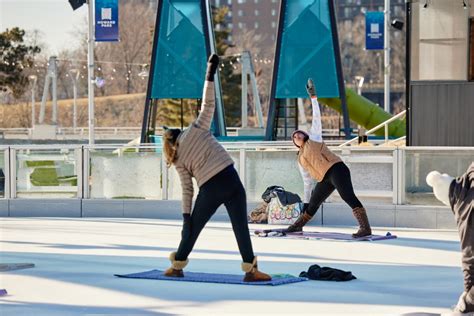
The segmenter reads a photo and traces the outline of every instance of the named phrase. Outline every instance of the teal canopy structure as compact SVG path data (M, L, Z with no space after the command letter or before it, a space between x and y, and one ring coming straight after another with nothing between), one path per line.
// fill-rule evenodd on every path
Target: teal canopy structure
M201 99L207 63L208 56L216 51L215 46L210 6L208 0L158 0L158 5L153 47L143 124L141 142L145 143L149 142L149 136L154 134L157 108L159 99ZM225 124L219 77L216 75L216 110L213 125L213 131L216 136L225 136Z
M275 98L307 98L305 85L308 78L312 78L316 84L319 97L339 97L340 93L338 83L338 72L336 66L336 61L331 20L328 1L300 0L287 0L285 4L283 27L281 35L281 48L280 48L276 91Z
M346 137L350 137L349 120L345 98L343 77L341 65L334 6L333 0L281 0L275 55L275 60L270 97L269 111L267 123L266 140L276 140L280 130L284 130L284 139L291 135L291 130L297 127L297 111L294 98L308 98L305 86L308 78L312 78L317 88L318 97L341 98L344 118L344 129ZM292 105L290 98L294 101Z

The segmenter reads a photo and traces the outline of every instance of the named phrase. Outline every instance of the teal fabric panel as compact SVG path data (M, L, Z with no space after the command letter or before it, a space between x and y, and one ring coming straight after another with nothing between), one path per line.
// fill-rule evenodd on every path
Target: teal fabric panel
M330 17L329 7L328 0L287 0L286 2L281 43L276 90L276 98L307 98L305 85L308 78L312 78L316 85L318 97L339 97L339 91L336 67L336 59L332 37L332 27Z
M203 25L204 15L201 8L201 0L162 0L162 7L158 33L159 38L154 61L154 67L151 98L155 99L178 98L201 98L203 89L207 58L206 41Z

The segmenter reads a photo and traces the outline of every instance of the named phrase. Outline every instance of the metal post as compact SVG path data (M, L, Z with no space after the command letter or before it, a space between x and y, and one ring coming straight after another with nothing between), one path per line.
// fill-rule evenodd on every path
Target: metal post
M181 122L181 130L185 129L184 128L184 124L183 111L183 98L181 98L180 108Z
M391 113L390 108L390 0L384 0L385 4L384 13L384 68L384 109L387 113Z
M76 132L77 124L77 106L76 102L77 96L77 85L75 80L74 79L73 90L73 130L74 134Z
M57 75L55 71L52 75L52 123L53 125L57 125L57 107L58 109L57 102ZM56 62L56 60L53 61Z
M32 111L31 126L33 130L35 126L35 119L36 121L35 114L35 93L37 80L37 76L35 75L31 75L28 77L31 83L31 94L32 100L31 104L32 108Z
M253 98L255 111L257 116L258 125L259 129L264 127L262 110L261 105L260 98L257 86L254 67L251 60L250 54L249 52L245 52L246 55L247 53L249 65L249 73L253 91Z
M166 159L164 155L161 155L161 161L162 181L162 200L168 200L168 195L169 177L169 171L166 163Z
M46 103L48 95L49 86L51 78L47 75L46 78L44 86L42 100L40 108L39 119L39 124L43 124L44 120Z
M405 72L405 95L406 93L405 106L407 111L406 120L406 146L410 146L411 142L410 134L410 125L411 121L410 118L411 114L410 99L410 91L411 69L411 5L410 0L406 0L406 37L405 48L406 46L405 52L406 56L405 57L406 61Z
M36 81L35 79L35 83L32 88L32 102L31 104L32 108L32 112L31 125L32 129L34 129L35 123L35 91Z
M244 52L241 56L242 58L242 62L241 93L242 102L241 115L241 124L242 128L246 128L247 127L248 117L248 80L247 76L249 72L249 68L248 70L250 56Z
M88 25L89 29L88 36L88 111L89 143L90 145L94 144L94 79L94 41L94 0L88 0Z

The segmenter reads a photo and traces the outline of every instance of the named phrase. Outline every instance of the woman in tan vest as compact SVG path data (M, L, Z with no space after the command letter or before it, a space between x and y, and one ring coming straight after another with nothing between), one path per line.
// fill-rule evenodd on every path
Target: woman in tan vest
M257 265L257 259L254 255L248 227L245 190L233 165L234 163L230 156L211 134L210 128L215 108L214 76L220 60L214 53L209 59L203 93L201 110L197 119L187 128L183 131L176 129L165 129L163 137L163 148L168 166L174 165L180 177L183 195L182 207L183 215L183 224L181 240L178 250L170 254L171 267L163 273L168 277L184 277L183 268L188 264L188 258L199 235L205 225L221 204L226 206L243 260L242 269L245 273L244 281L249 282L272 280L270 276L259 271ZM191 178L195 178L200 190L192 210L192 201L194 190Z
M355 238L367 236L372 234L371 229L365 209L354 193L349 169L338 156L331 152L322 139L321 115L314 85L310 78L306 87L311 100L313 113L311 130L309 134L301 130L294 131L292 135L292 139L295 145L299 148L298 157L299 168L303 178L304 184L304 206L303 211L294 224L288 227L288 232L302 231L303 226L311 220L321 205L330 195L336 189L341 197L352 209L353 214L359 224L359 228L357 232L351 235ZM313 179L319 182L311 192Z

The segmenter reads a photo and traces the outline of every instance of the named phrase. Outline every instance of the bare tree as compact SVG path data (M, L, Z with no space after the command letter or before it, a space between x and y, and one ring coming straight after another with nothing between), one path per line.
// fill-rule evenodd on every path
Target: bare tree
M140 1L128 1L120 5L119 18L120 42L100 43L97 47L96 51L98 60L112 61L117 64L103 64L104 74L108 74L107 87L117 93L124 91L128 94L136 92L143 92L146 88L146 81L139 77L138 73L142 70L140 65L148 63L150 59L149 53L151 50L149 47L150 27L153 23L153 13L148 5Z

